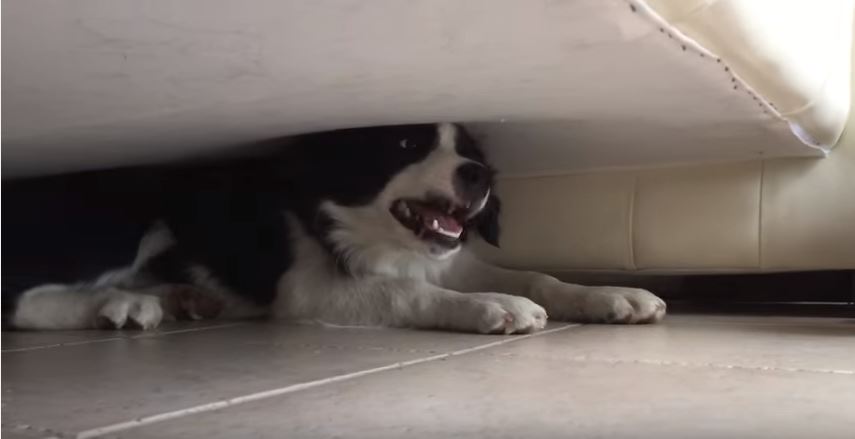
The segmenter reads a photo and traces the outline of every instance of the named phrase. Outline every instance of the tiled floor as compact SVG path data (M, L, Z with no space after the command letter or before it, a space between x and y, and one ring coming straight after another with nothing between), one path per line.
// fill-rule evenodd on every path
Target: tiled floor
M664 324L652 326L587 326L552 323L546 331L528 336L485 336L422 331L330 328L259 322L175 326L152 333L116 332L2 333L2 417L4 438L65 437L179 438L397 438L402 437L595 438L855 438L855 319L686 315L669 316Z

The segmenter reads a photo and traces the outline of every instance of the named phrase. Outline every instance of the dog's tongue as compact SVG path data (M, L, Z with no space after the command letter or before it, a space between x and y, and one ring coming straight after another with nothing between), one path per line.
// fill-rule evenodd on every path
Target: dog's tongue
M424 205L421 205L414 208L422 219L424 226L429 230L437 231L443 234L453 236L459 236L462 231L463 227L455 218L440 211Z

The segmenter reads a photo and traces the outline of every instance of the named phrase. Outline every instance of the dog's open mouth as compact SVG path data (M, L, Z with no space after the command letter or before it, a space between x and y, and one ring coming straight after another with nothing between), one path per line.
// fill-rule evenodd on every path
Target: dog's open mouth
M464 231L464 226L469 213L467 209L443 198L433 198L428 200L400 199L393 202L389 212L404 226L421 239L447 247L452 248L457 246Z

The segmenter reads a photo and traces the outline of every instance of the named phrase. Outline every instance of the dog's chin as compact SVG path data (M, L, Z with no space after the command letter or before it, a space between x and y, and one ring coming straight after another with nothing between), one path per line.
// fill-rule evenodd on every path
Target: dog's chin
M444 259L455 253L461 247L461 239L465 234L466 223L471 213L468 209L442 197L432 197L427 199L403 198L395 200L389 208L391 215L405 228L411 232L416 239L427 247L429 255L438 259Z
M461 243L458 243L456 246L451 248L443 246L439 246L431 244L428 244L428 249L427 253L429 257L433 259L438 261L445 260L451 257L457 253L461 248Z

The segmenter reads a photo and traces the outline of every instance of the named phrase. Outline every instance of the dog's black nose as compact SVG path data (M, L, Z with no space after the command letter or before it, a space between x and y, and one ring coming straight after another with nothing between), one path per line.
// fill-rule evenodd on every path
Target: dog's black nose
M456 171L454 186L459 196L467 200L474 201L483 198L486 194L489 188L491 180L491 172L489 168L477 162L469 162L459 166Z

